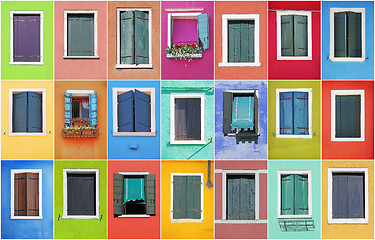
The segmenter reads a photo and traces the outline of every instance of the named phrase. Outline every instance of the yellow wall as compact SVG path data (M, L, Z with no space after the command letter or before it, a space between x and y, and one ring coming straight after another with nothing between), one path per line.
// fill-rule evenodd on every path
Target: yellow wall
M214 187L209 190L204 184L203 188L203 222L197 223L172 223L170 218L171 198L171 173L203 173L203 185L207 180L207 173L208 161L183 161L162 161L161 174L161 214L161 238L168 238L193 239L214 238ZM211 164L211 180L213 183L214 170L212 161Z
M351 161L323 161L322 166L322 233L322 239L374 239L374 161L353 160ZM368 224L328 224L328 168L334 168L332 167L349 168L368 168L369 200L369 220Z
M2 159L35 159L39 160L46 159L53 159L53 81L2 81L1 88L1 153ZM46 129L47 133L46 136L9 136L9 88L46 88Z

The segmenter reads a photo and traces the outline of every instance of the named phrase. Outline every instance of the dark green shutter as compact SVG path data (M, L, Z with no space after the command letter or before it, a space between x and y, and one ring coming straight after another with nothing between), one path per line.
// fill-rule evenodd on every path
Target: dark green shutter
M360 120L361 110L361 99L360 101L361 96L357 95L346 95L342 96L335 96L336 106L336 125L335 134L336 138L360 138L361 136Z
M347 57L347 51L346 53L347 45L347 38L346 17L346 12L341 12L337 13L334 13L334 57Z
M254 127L255 133L258 133L259 132L258 125L258 98L256 92L254 94Z
M183 176L173 176L173 219L182 219L187 217L187 191L186 193L187 178Z
M281 56L294 56L294 43L293 39L294 31L294 20L293 15L284 15L286 16L281 16Z
M348 56L351 57L362 57L362 39L361 18L361 13L347 12L348 26Z
M294 15L294 56L308 56L308 16Z
M223 131L224 135L226 135L231 132L232 111L233 94L230 92L223 92Z
M42 94L37 93L33 92L28 92L28 105L27 116L28 120L27 122L28 132L33 132L37 133L38 132L42 132L42 117L43 119L42 112Z
M187 176L187 183L186 187L187 197L187 218L190 219L200 219L201 217L201 177L199 176Z
M145 192L146 200L145 198L146 204L146 214L151 215L155 215L155 185L156 175L154 174L150 174L145 176Z
M138 64L148 64L149 62L149 14L141 11L136 10L135 13L135 29L134 27L135 35L135 41L134 39L135 47L135 63Z
M306 175L301 175L295 174L295 193L294 191L295 197L295 215L306 215L309 213L308 208L308 176Z
M120 215L124 214L124 210L123 206L124 200L124 176L119 174L113 174L113 214L116 215Z
M227 218L225 219L232 220L251 220L255 219L255 175L227 175Z
M120 13L120 63L123 64L133 64L135 63L134 54L134 11L125 11Z
M251 21L247 21L246 26L245 36L246 36L245 40L243 41L241 41L242 46L244 46L246 50L244 52L249 54L243 58L245 60L242 62L254 62L255 60L255 21L253 20ZM246 37L248 40L249 41L246 41Z
M294 184L295 178L293 174L289 174L291 175L282 175L281 178L281 215L294 215Z
M241 49L240 47L241 43L241 39L240 30L241 32L240 26L240 22L238 21L228 21L228 62L240 62L240 53Z

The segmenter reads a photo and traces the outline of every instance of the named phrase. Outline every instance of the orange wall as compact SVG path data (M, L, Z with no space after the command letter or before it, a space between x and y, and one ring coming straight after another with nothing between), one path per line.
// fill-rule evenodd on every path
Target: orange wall
M107 138L107 86L105 81L59 81L55 83L55 159L106 159L107 146L106 142ZM62 128L64 127L64 93L68 90L94 90L98 97L98 118L99 138L62 138L61 135Z
M156 79L160 79L160 1L144 1L140 2L134 1L135 2L125 1L109 1L108 4L108 57L109 55L108 64L108 79L131 79L129 80L148 79L152 80ZM116 60L117 52L116 47L117 35L116 31L117 27L117 8L152 8L152 59L153 69L116 69Z
M241 2L231 2L215 2L215 79L254 79L261 80L267 78L267 1ZM260 55L259 53L261 66L257 67L219 67L217 63L222 62L222 14L259 14L259 20L260 28L259 33Z

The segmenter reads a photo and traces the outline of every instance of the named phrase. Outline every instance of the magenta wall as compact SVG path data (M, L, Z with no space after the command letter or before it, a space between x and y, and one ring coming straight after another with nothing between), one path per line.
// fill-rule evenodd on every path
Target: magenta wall
M214 12L214 4L210 1L202 2L204 1L184 1L182 2L173 1L169 2L162 2L161 5L161 79L166 79L170 80L179 79L214 79ZM165 8L204 8L203 13L209 13L209 49L204 51L202 59L194 59L190 61L186 60L167 59L166 56L165 50L168 44L167 37L168 39L168 12L165 11Z

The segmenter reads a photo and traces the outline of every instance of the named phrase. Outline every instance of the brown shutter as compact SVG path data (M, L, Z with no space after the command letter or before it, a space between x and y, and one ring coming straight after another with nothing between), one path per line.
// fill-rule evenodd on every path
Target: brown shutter
M14 216L25 216L27 215L26 208L26 173L20 173L14 175Z
M27 216L39 216L39 174L37 173L28 173L26 174L27 178L26 186L27 188Z

